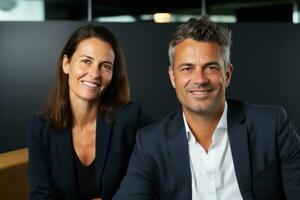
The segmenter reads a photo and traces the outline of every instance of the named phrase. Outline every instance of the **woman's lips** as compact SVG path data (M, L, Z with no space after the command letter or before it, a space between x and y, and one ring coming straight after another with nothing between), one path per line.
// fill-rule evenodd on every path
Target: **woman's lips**
M96 87L100 86L100 84L95 82L83 81L81 81L84 85L90 88L98 88Z

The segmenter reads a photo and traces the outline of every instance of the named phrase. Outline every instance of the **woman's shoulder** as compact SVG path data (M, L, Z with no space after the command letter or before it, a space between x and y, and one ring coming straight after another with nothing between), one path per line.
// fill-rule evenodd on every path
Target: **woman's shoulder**
M139 112L141 112L142 108L140 104L137 102L131 101L126 104L118 108L118 109L115 114L115 119L125 119L136 118L134 117L138 116Z
M43 127L47 125L48 123L48 121L43 117L44 116L40 114L36 114L32 116L31 117L29 125L33 127Z
M142 109L141 105L139 105L141 104L135 101L131 101L126 104L120 107L117 111L117 113L128 112L132 112L136 111L137 112L141 109Z
M36 114L32 116L30 121L30 125L36 127L43 127L48 125L48 120L42 115L40 114Z
M48 128L48 124L47 120L40 115L34 115L33 117L32 115L29 125L27 137L27 145L30 151L40 151L43 149L47 148L48 140L49 142Z
M116 113L115 121L122 121L128 123L136 123L138 128L139 127L140 127L153 122L154 120L152 117L145 113L145 112L140 103L133 101L130 102L120 108Z
M47 135L47 134L49 127L49 123L47 119L41 115L39 114L37 114L32 116L29 125L29 130L28 132L29 136L38 137L44 137L41 135Z

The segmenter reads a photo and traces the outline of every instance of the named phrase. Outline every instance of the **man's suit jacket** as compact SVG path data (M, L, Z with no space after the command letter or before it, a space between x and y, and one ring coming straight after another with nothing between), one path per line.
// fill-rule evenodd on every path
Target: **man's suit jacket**
M291 199L296 200L300 200L300 140L295 129L286 115L285 111L281 108L272 106L261 106L243 103L238 101L231 100L227 100L228 106L228 133L231 151L239 188L243 199L248 200L252 199L261 200ZM143 128L137 133L136 145L130 161L127 173L122 182L120 188L114 198L114 200L143 200L158 199L165 200L169 199L176 200L190 200L192 191L191 186L191 178L188 147L188 143L183 120L182 111L178 111L169 115L161 121L149 126Z
M78 199L78 193L73 146L72 141L71 127L60 131L51 130L47 121L43 120L39 117L34 117L30 126L28 137L29 159L30 199ZM136 103L130 103L117 111L115 118L111 123L107 123L100 113L97 118L96 137L96 157L95 164L97 188L102 192L102 199L111 199L118 188L123 177L124 177L133 148L137 129L153 121L143 113L140 106Z

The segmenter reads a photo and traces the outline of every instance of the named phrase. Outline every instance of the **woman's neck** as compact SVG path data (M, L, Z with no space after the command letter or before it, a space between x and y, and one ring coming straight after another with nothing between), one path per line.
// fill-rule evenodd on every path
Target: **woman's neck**
M76 98L70 98L70 101L73 118L73 126L75 126L79 128L79 129L83 129L87 126L96 123L96 120L98 112L99 103L87 101L82 99Z

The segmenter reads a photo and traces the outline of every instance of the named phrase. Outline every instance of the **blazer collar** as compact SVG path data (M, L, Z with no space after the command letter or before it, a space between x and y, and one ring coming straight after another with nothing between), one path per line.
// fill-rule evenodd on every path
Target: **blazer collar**
M228 100L228 129L228 133L229 139L233 160L237 180L241 194L244 199L252 199L252 192L251 165L249 155L249 138L246 124L244 123L246 118L243 112L243 109L239 103L232 101Z
M174 113L169 122L167 126L168 145L169 147L170 155L175 177L175 182L177 187L180 187L180 191L177 191L178 199L191 199L192 190L191 185L191 176L190 169L189 156L187 138L185 131L182 113L181 110Z
M103 114L98 114L97 120L96 131L96 168L97 168L96 172L97 188L102 188L100 179L101 179L104 168L104 163L105 165L108 150L110 142L112 126L113 122L109 123L104 118Z
M51 155L50 159L55 159L51 161L52 165L52 176L56 178L53 180L57 182L58 187L63 188L63 192L68 196L72 195L71 199L76 199L77 194L76 175L75 171L74 154L72 138L71 129L67 128L60 131L51 131L51 136L53 147L51 147Z
M228 133L233 160L234 166L239 187L243 199L248 200L253 199L252 194L251 168L250 165L249 150L248 133L246 124L244 122L246 118L244 114L241 106L234 101L228 100L228 110L227 117L228 129ZM191 178L189 158L188 145L183 121L182 110L172 113L169 122L167 126L167 131L168 143L171 157L171 161L174 167L176 182L181 188L181 193L178 195L182 195L183 199L191 199L191 193L192 195L191 186Z
M52 167L55 177L62 177L59 179L63 179L63 182L59 182L59 186L65 189L66 194L70 195L70 194L74 195L72 199L76 199L77 194L78 190L76 183L77 184L74 158L75 154L74 154L72 137L71 126L61 131L54 131L51 133L53 141L54 147L50 149L54 155L55 160L52 161ZM99 189L101 188L100 181L102 174L110 141L112 123L106 122L102 114L98 114L97 118L96 129L96 162L95 162L97 170L96 171L97 188Z

